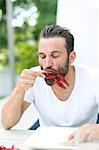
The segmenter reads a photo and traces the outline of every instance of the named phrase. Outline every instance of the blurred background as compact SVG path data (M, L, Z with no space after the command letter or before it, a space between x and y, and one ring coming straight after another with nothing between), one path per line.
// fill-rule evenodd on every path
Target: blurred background
M24 68L29 68L33 66L38 65L37 54L37 44L39 36L41 29L43 29L45 25L56 24L56 22L57 0L7 0L0 0L0 98L2 98L8 95L11 91L15 85L15 84L20 73Z
M9 95L14 87L18 79L19 75L24 68L29 68L33 66L38 65L37 50L38 49L37 45L39 37L40 32L44 26L52 24L57 24L69 28L74 35L75 39L75 50L77 54L77 58L75 63L82 64L99 69L99 11L98 0L0 0L0 99L1 99Z

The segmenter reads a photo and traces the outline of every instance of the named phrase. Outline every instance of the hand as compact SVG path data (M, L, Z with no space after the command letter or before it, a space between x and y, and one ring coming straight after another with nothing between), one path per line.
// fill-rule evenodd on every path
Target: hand
M91 141L95 141L99 140L99 124L86 124L82 126L68 137L68 140L73 142L76 143L86 142Z
M18 86L16 87L24 92L33 86L35 82L36 77L38 76L44 78L45 78L45 75L43 73L35 71L33 71L29 69L24 69L21 74L20 77L20 79L17 85Z

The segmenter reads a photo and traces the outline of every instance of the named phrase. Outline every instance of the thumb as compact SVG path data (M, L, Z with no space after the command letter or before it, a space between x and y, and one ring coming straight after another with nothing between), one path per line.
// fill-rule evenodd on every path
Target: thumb
M74 139L75 135L75 132L74 132L68 136L68 140L70 140Z

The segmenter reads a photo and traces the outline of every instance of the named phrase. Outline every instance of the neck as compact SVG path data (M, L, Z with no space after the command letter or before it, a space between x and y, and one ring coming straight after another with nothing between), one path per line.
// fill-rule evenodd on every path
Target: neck
M75 77L75 70L74 66L69 66L69 68L68 72L65 77L65 78L69 84L72 82Z

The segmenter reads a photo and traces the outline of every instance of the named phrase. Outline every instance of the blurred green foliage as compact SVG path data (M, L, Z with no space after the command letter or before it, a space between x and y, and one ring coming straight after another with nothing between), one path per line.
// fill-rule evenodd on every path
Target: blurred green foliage
M16 65L16 71L19 73L21 73L19 72L25 68L28 68L38 65L38 57L37 59L38 55L37 48L37 43L35 43L32 47L30 44L24 43L19 42L17 45L16 50L16 60L17 58Z
M20 27L14 27L15 39L15 46L16 64L16 70L19 74L24 68L29 68L33 66L38 65L38 62L37 53L38 55L37 48L38 50L37 45L39 37L39 35L44 26L52 24L56 24L56 18L57 4L57 0L25 0L19 1L21 0L17 0L13 1L13 13L17 7L27 10L33 6L33 5L36 6L38 15L37 21L36 25L32 26L30 26L27 22L27 20L25 20L23 25ZM7 38L7 34L6 19L7 15L6 14L6 5L5 0L0 0L0 40L0 65L2 65L4 67L8 65L8 59ZM12 17L18 17L16 16L18 15L14 16L14 12Z
M0 70L3 69L4 66L5 68L8 67L8 56L7 49L6 48L2 48L2 53L0 55Z
M56 20L57 6L57 0L34 0L36 6L37 6L39 14L38 20L36 21L38 21L36 26L35 27L33 32L34 34L35 39L38 40L39 36L40 33L43 28L47 25L56 24Z

